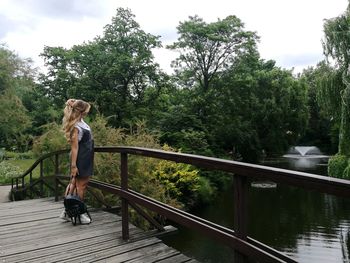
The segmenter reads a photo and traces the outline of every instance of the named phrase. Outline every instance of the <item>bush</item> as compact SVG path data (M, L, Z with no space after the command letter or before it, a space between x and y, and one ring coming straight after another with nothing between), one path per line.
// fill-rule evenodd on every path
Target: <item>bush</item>
M19 167L6 162L7 161L3 161L1 162L0 163L0 184L9 184L11 183L11 179L19 176L24 173Z
M190 208L196 205L201 204L209 204L216 192L216 188L212 185L208 179L202 176L200 171L196 168L190 165L181 163L177 163L169 161L160 161L156 166L153 174L160 182L164 187L167 193L170 197L174 198L182 203L186 208ZM170 147L166 145L162 148L167 151L176 151Z
M36 157L38 157L44 154L59 150L64 149L69 147L63 133L61 126L56 123L51 123L44 126L45 130L44 134L34 140L33 148L33 152Z
M38 158L43 155L51 152L68 148L69 146L64 136L61 126L56 123L50 123L44 126L45 130L44 134L38 137L34 140L33 149L34 156ZM55 157L53 156L47 159L43 162L43 169L45 174L53 174L54 170ZM68 159L68 153L66 156L60 157L60 165L59 169L63 174L68 172L68 166L69 168Z
M210 204L213 199L213 198L216 194L216 188L212 186L212 185L208 179L204 177L200 176L199 179L199 183L200 185L198 189L198 198L199 204Z
M342 175L342 178L346 179L350 179L350 164L348 164L344 171Z
M129 188L162 202L178 208L191 206L198 201L199 189L203 184L206 188L201 192L210 193L210 184L205 181L199 179L199 172L189 165L138 156L129 155L128 160ZM122 145L144 147L156 149L162 149L157 136L151 133L146 129L145 122L140 121L131 127L129 131L124 129L114 128L107 125L107 119L98 115L90 124L96 146L120 146ZM120 185L120 155L117 153L99 153L95 154L94 165L94 179L116 185ZM33 150L36 154L41 154L65 148L66 144L64 136L60 128L57 124L51 124L50 129L39 138L35 142ZM112 206L120 205L120 200L116 196L104 193L94 189L94 194L98 196L103 202ZM131 210L131 220L140 227L145 229L149 227L148 223L138 218L133 210ZM90 194L87 199L93 207L99 205ZM165 145L165 150L173 150Z
M208 156L212 156L213 154L209 146L206 136L205 132L201 131L196 131L192 129L187 130L183 130L175 132L167 132L162 135L162 141L168 142L173 146L181 150L181 152L201 155Z
M156 165L155 170L152 175L159 180L160 184L164 187L165 191L170 197L175 199L182 203L187 207L191 207L197 202L198 198L198 191L200 186L199 179L199 175L198 170L196 170L191 166L187 164L178 163L167 161L161 161Z
M32 151L29 151L21 153L9 151L5 151L4 156L3 154L3 159L10 160L19 160L28 159L32 159L34 155Z
M348 166L348 158L344 155L337 154L331 158L330 159L328 165L328 175L333 177L342 178L343 178L345 171L346 175L344 176L348 176L348 170L350 169L345 170Z

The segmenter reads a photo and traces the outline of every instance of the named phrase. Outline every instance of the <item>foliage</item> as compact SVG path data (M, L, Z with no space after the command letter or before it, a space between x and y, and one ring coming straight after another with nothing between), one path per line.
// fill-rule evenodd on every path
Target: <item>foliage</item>
M11 179L17 177L21 175L24 171L22 170L17 166L5 161L1 161L3 162L0 162L0 184L9 184L11 183Z
M8 148L21 148L22 145L17 144L23 134L24 130L30 127L31 123L26 110L21 101L20 98L14 95L11 91L7 90L2 94L0 96L0 143Z
M32 151L22 152L18 153L20 152L5 151L3 158L7 160L17 160L32 159L34 156Z
M160 47L159 37L147 33L142 30L129 9L118 8L116 16L112 18L112 22L104 27L103 35L97 37L92 41L80 45L76 45L69 49L65 49L61 47L45 47L43 54L49 73L41 76L42 92L54 101L56 105L61 106L70 97L80 98L92 102L97 110L105 116L111 116L109 121L116 126L126 127L128 122L134 119L133 113L142 106L147 87L158 87L159 81L163 76L154 60L152 49Z
M347 178L348 176L349 171L348 164L348 157L344 155L338 154L337 154L330 158L328 165L328 175L333 177L342 178L343 178L344 172L344 170Z
M313 78L313 83L312 84L316 90L316 98L319 106L320 106L322 113L330 119L334 119L335 122L340 123L341 119L341 114L342 106L341 95L346 87L342 80L342 73L340 70L333 67L325 61L319 62L316 68L310 72L306 71L303 75Z
M335 82L341 83L341 77L339 73L323 61L314 68L311 67L303 71L299 79L307 85L309 116L306 132L300 141L301 144L317 145L323 152L332 153L336 153L338 149L339 137L340 112L341 106L339 95L341 91L337 91L335 87L344 88L340 85L335 86Z
M145 158L134 156L129 156L128 160L129 174L129 187L146 195L177 207L183 207L192 205L198 201L199 196L197 193L201 183L206 184L206 192L210 194L210 188L207 182L204 180L199 181L199 176L198 171L187 165L179 164L174 163L151 158ZM98 114L95 119L90 122L96 146L101 145L106 146L111 145L115 146L122 145L144 147L158 149L162 148L159 143L156 136L147 130L144 122L140 121L131 126L128 132L124 129L110 127L107 123L107 119ZM116 185L120 185L120 159L119 154L107 153L100 153L95 155L95 160L94 177L99 180ZM47 127L47 132L36 140L33 149L34 153L40 154L60 149L65 144L65 140L59 126L54 123ZM173 171L168 176L173 178L177 172L176 181L173 181L175 187L170 190L165 178L165 171ZM115 204L117 202L113 196L105 195L98 191L94 192L99 196L107 203ZM171 150L168 146L166 149Z
M350 164L348 164L344 170L342 176L342 178L346 179L350 179Z
M158 113L156 125L160 131L160 139L161 143L166 143L177 149L181 149L182 152L196 154L200 154L208 156L212 156L213 154L210 148L210 140L208 132L204 124L200 119L198 115L193 111L192 104L193 91L186 89L181 90L172 90L168 91L168 104L166 109Z
M213 201L213 197L217 194L216 190L211 183L206 177L200 176L199 179L199 183L200 187L198 189L197 193L198 197L198 201L197 205L204 205L209 204Z
M186 165L165 161L161 161L157 159L140 157L130 155L128 159L129 188L160 201L171 205L175 207L188 207L198 201L199 196L197 193L199 187L198 178L198 171ZM140 121L135 124L130 126L129 133L124 129L118 129L108 126L106 118L98 115L91 125L93 132L96 145L111 145L115 146L122 145L144 147L158 149L162 148L159 143L156 136L147 130L144 122ZM100 153L95 155L95 177L99 180L113 184L120 185L120 159L119 154ZM170 177L177 172L181 177L177 177L174 187L170 191L169 186L165 179L165 170L174 173L167 175ZM134 222L146 228L146 222L142 221L132 212L131 216ZM102 195L105 202L113 204L117 202L112 196ZM210 186L206 184L207 193L210 193ZM165 150L172 150L166 146ZM162 177L156 176L160 174L164 175Z
M307 97L306 86L302 83L294 79L291 72L274 67L270 68L262 64L260 69L256 73L257 87L250 96L251 100L250 107L247 112L251 115L252 123L255 124L255 129L258 136L258 141L264 151L268 153L283 153L291 145L295 144L304 133L308 117L308 110L306 106Z
M22 59L12 51L11 51L4 45L0 43L0 94L1 94L8 90L12 90L14 93L14 95L20 96L22 92L31 88L33 84L33 79L35 71L31 67L31 63L32 63L30 59Z
M158 162L152 175L159 180L159 181L164 187L166 192L170 197L174 198L189 207L193 206L198 199L198 192L200 188L201 184L200 180L199 171L187 164L177 163L163 160ZM172 150L169 146L162 147L167 150Z
M325 98L330 98L331 105L335 107L341 103L340 111L338 110L338 115L340 116L339 143L339 153L350 157L350 121L349 123L350 115L350 76L348 71L350 64L350 56L348 50L350 42L349 36L350 26L350 5L349 3L347 10L339 16L325 21L324 26L324 33L325 35L323 43L323 47L325 55L336 63L336 72L331 79L330 77L331 83L326 82L327 86L328 96ZM341 84L340 81L339 74L341 74ZM339 107L335 108L339 109Z
M188 21L180 22L180 25L177 27L179 36L178 40L167 48L179 51L180 55L172 64L175 68L183 80L192 83L197 82L204 92L208 91L211 81L216 77L217 73L231 65L238 54L244 53L251 48L255 46L256 37L255 33L243 30L243 23L235 16L229 16L222 20L218 19L218 21L207 24L203 19L197 16L192 17L190 16Z
M240 58L218 79L214 83L218 88L210 90L205 98L206 104L205 130L211 131L210 137L215 143L217 148L224 150L223 155L230 154L234 160L241 157L245 160L256 162L263 151L269 154L283 153L289 145L293 144L303 135L308 117L308 110L306 106L307 94L305 85L293 77L291 72L275 67L273 61L262 61L255 53ZM198 97L203 97L202 93Z
M38 157L44 154L59 150L64 149L69 147L64 136L61 126L54 122L46 125L45 124L45 128L46 132L39 137L34 140L33 148L33 152L36 157Z
M33 78L35 71L31 67L31 61L27 59L22 59L16 55L13 51L8 50L4 45L0 45L0 144L8 149L21 150L28 150L28 142L31 138L30 134L26 134L26 130L30 127L31 121L27 111L22 102L22 95L33 88L34 84Z
M57 107L52 100L45 95L46 93L42 91L40 86L36 85L32 90L24 92L22 95L22 102L27 110L30 117L32 121L32 126L28 129L28 133L33 136L38 136L44 133L47 125L54 122L58 122L62 119L63 111L61 107Z
M337 17L326 20L324 24L324 32L325 34L323 42L323 47L325 55L334 59L338 66L344 69L348 69L348 65L350 64L350 58L348 52L348 47L349 41L348 34L350 27L350 6L349 4L345 12Z
M230 16L223 20L207 24L200 17L190 17L189 21L181 22L178 28L180 36L177 42L168 47L180 52L180 56L173 64L176 69L178 83L183 86L190 87L179 90L177 95L180 100L168 109L168 116L164 113L161 118L162 141L182 149L186 152L208 155L225 156L229 154L235 159L243 157L244 160L256 162L262 153L273 154L283 153L290 145L295 143L303 136L308 119L307 98L307 85L293 77L292 72L275 67L275 61L261 61L256 48L257 37L254 32L244 31L242 22L236 17Z
M206 134L202 131L196 131L191 128L188 130L182 129L181 131L177 131L165 133L162 135L162 139L167 142L172 144L172 146L177 148L186 153L203 155L207 156L211 156L212 154L211 150L209 149L209 145L206 138Z

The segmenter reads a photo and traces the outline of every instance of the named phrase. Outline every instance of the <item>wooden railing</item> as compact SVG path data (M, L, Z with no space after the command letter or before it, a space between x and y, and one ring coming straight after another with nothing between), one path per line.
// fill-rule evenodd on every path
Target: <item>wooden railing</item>
M231 247L237 251L236 255L235 262L240 262L244 260L242 255L259 262L296 262L295 260L280 252L258 241L253 239L247 235L247 226L248 218L247 203L249 183L250 179L270 180L277 183L281 183L321 192L349 198L350 196L350 181L346 180L287 170L262 166L227 160L188 154L169 152L165 151L134 147L96 147L94 152L117 153L121 154L121 186L117 186L94 180L89 181L89 186L120 196L122 200L122 205L121 209L122 217L122 236L125 240L129 239L129 220L128 213L129 205L150 221L155 221L138 206L141 206L162 215L171 220L189 228L196 230ZM230 229L206 220L170 206L150 198L128 188L128 155L136 155L189 164L208 169L224 171L230 173L234 178L234 229ZM35 164L42 163L43 159L50 157L55 156L55 192L56 200L58 200L58 185L61 179L66 179L68 178L59 174L58 155L68 152L65 150L46 155L39 159ZM19 180L24 188L24 178L28 173L16 179L12 184L12 187L19 187ZM160 231L162 228L157 222L153 222ZM40 180L44 180L41 175Z
M51 176L55 176L59 174L59 156L69 152L68 148L63 150L61 150L42 155L40 158L35 161L31 167L20 176L15 178L12 178L11 183L11 191L13 197L13 193L18 191L25 192L28 190L33 190L35 185L39 185L39 190L38 194L41 196L43 195L43 191L44 185L56 192L57 183L55 184L55 188L48 183L45 179L50 176L44 176L44 161L54 156L54 172ZM34 180L33 175L34 171L39 165L39 178ZM25 179L29 177L29 181L26 185Z

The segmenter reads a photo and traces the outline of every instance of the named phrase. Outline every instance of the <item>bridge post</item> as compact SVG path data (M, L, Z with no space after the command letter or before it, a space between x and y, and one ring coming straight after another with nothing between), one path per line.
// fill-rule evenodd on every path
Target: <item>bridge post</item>
M248 193L248 181L247 177L239 175L234 175L234 230L237 237L244 240L247 240L247 231L248 209L247 205ZM245 262L245 256L236 251L235 252L235 262Z
M57 176L59 172L59 158L58 154L55 154L55 171L54 180L55 186L54 184L55 194L55 200L57 203L58 199L58 181Z
M128 240L129 238L129 224L128 205L128 201L124 198L122 198L122 208L121 206L122 214L122 236L123 240ZM127 153L122 152L121 155L121 189L126 191L127 189L128 191L128 157Z
M43 160L41 160L40 163L40 197L43 197L44 192L43 187L44 189L44 185L43 170Z

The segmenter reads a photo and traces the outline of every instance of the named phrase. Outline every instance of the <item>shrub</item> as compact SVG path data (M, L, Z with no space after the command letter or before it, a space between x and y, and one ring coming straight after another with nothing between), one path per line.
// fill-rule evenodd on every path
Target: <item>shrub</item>
M33 148L33 152L36 157L38 157L44 154L59 150L64 149L69 147L64 136L61 126L56 123L51 123L44 126L45 130L44 134L34 140Z
M200 170L190 165L181 163L177 163L169 161L161 161L155 166L153 174L160 182L164 187L167 193L170 197L174 198L180 202L187 208L189 208L199 204L204 204L209 203L213 196L215 195L216 189L210 182L208 179L202 176ZM174 149L164 144L163 149L167 151L175 151Z
M200 176L199 179L199 183L200 185L198 189L198 198L199 204L209 204L213 199L213 197L216 193L216 188L212 186L212 185L208 179L202 176Z
M156 165L155 170L152 174L164 187L165 192L171 197L179 201L188 207L193 206L196 202L198 198L198 192L200 185L200 179L198 170L196 170L191 166L187 164L178 163L167 161L161 161Z
M175 207L182 208L180 207L191 206L197 201L199 194L199 188L203 185L207 188L201 192L210 193L210 185L206 180L200 180L198 171L189 165L138 156L129 155L128 162L129 188L155 199ZM157 136L149 132L146 127L145 122L141 121L137 122L127 130L108 126L106 118L98 115L90 124L96 146L115 146L122 145L144 147L156 149L162 149ZM94 179L113 184L120 185L120 155L117 153L99 153L95 154L94 167ZM66 142L60 127L56 124L51 124L46 132L36 140L33 149L36 154L41 154L64 148L67 146ZM103 202L113 206L120 205L120 200L113 195L103 193L95 188L93 191ZM131 209L131 218L133 222L138 224L139 227L145 228L149 227L148 223L139 219ZM88 194L87 199L93 206L99 206L92 196ZM165 145L164 150L174 150Z
M328 175L333 177L342 178L343 178L344 174L344 171L347 175L349 169L345 172L346 169L348 165L348 158L344 155L336 154L336 155L332 157L329 161L328 166Z
M5 151L3 157L3 159L10 160L8 159L15 160L32 159L34 155L32 151L29 151L21 153L9 151Z
M0 163L0 184L10 184L12 178L20 176L24 171L22 171L19 167L6 162L7 161L3 161L1 162Z
M56 123L50 123L44 126L45 132L34 140L33 149L34 156L39 157L45 154L55 151L65 149L69 147L63 133L61 126ZM44 166L44 173L49 174L53 173L54 167L55 157L53 156L47 159L43 162ZM68 153L62 160L61 156L61 162L60 171L67 174L69 165L68 162Z
M348 164L348 165L345 169L342 175L342 178L346 179L350 179L350 164Z

